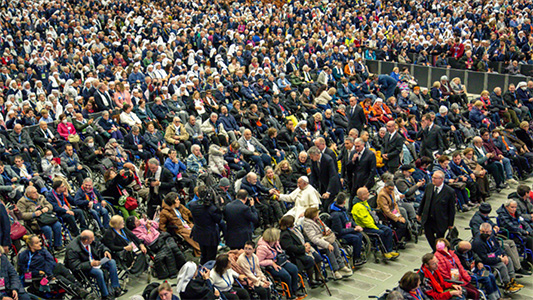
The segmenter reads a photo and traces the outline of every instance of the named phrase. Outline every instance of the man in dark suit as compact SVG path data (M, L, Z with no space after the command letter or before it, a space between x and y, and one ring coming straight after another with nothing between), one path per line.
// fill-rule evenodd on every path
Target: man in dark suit
M382 156L388 169L391 174L394 174L398 168L400 164L400 155L403 150L404 139L398 131L397 128L398 128L397 124L393 121L389 121L386 125L387 133L384 138L384 142L382 152Z
M323 207L328 208L333 200L340 190L341 185L338 173L335 166L335 163L331 157L322 153L315 145L308 150L308 154L312 161L310 179L310 184L315 187L323 199Z
M21 155L31 163L30 155L36 161L40 162L41 158L38 152L35 148L33 141L28 132L22 130L23 128L21 124L16 124L11 132L9 132L9 139L13 148L19 151L20 155Z
M113 99L111 97L108 92L107 93L108 88L105 84L101 83L100 83L97 90L94 94L94 97L95 103L97 107L97 111L108 111L111 113L114 107Z
M96 240L92 231L88 230L84 230L80 235L71 241L66 250L65 263L66 267L73 271L80 271L92 277L96 278L97 284L102 295L102 299L114 299L114 297L119 297L128 290L123 291L120 286L117 271L116 262L111 256L111 251L100 242ZM109 273L109 277L111 282L111 286L113 290L109 291L102 268L106 269ZM101 265L101 261L105 257L110 260Z
M431 115L427 114L422 116L421 121L423 129L417 133L417 140L421 140L420 157L425 156L432 158L436 158L435 153L439 156L443 154L447 147L445 141L446 141L446 137L443 131L440 126L435 124L431 119Z
M259 221L259 217L254 205L255 203L253 198L248 197L248 192L242 189L237 192L236 198L237 199L226 205L224 212L224 218L226 221L227 229L225 238L226 244L231 249L242 249L247 241L251 240L254 227Z
M49 128L45 121L39 121L39 129L36 129L33 133L33 138L35 141L35 143L44 149L48 149L51 150L55 157L59 157L59 153L56 149L61 150L66 143L65 139L61 138L53 129Z
M353 96L349 99L350 105L347 109L346 113L348 118L348 129L347 131L351 130L352 128L356 128L360 133L367 124L367 120L362 107L359 105L357 105L357 98Z
M322 137L318 137L314 142L315 146L319 149L322 154L325 154L331 157L334 163L336 169L338 172L337 156L334 151L327 147L326 140Z
M146 176L145 175L146 183L149 188L149 195L148 202L147 215L152 216L155 212L156 207L162 204L162 198L168 193L172 190L175 185L175 178L171 171L164 167L160 165L159 161L155 158L148 159L148 168Z
M436 171L432 177L432 183L427 185L417 213L417 218L421 223L424 228L426 238L432 249L435 251L435 240L438 238L444 238L446 231L454 227L455 209L455 200L456 196L454 190L450 187L444 184L444 173L441 171Z
M131 132L124 137L124 148L130 150L134 155L139 157L143 160L148 160L153 154L148 150L147 145L144 139L140 134L140 130L138 126L133 126Z
M361 187L365 187L370 190L375 185L374 177L376 173L376 158L374 153L365 147L364 141L360 138L359 138L354 141L354 150L350 154L347 166L347 170L351 175L351 182L348 184L352 195L356 195L356 191Z

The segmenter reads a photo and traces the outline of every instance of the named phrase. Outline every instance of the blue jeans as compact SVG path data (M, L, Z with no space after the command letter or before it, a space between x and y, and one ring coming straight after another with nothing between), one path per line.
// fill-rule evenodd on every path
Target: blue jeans
M392 252L393 248L393 233L392 229L384 225L378 224L375 225L380 229L378 230L370 228L365 228L362 230L366 233L369 233L378 234L380 237L385 247L386 252Z
M354 233L350 233L342 235L341 234L341 238L345 240L348 244L352 245L353 249L353 258L356 259L360 258L362 243L362 235L358 232L352 232Z
M103 265L99 268L92 268L89 273L93 277L97 280L97 284L100 290L103 297L109 296L109 293L105 279L104 274L101 268L108 270L112 288L119 288L120 286L118 278L116 263L114 258Z
M509 158L505 157L503 157L501 163L503 164L506 175L506 179L512 179L513 173L513 169L510 162Z
M90 209L90 211L91 215L96 219L100 228L108 228L110 219L108 210L101 205L100 203L95 203L97 204L94 204L92 209ZM100 217L100 216L103 218L103 224Z
M62 246L62 232L61 234L62 227L61 223L58 221L51 225L40 226L42 231L49 243L52 243L52 234L53 236L53 245L54 247L58 247Z
M270 273L273 277L278 279L286 283L289 287L292 296L297 289L299 278L298 274L298 270L297 266L289 262L286 262L281 269L277 271L272 267L267 268Z

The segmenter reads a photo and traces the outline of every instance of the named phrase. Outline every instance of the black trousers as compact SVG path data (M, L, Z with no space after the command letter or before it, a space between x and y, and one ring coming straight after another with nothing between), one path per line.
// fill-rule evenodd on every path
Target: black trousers
M232 290L237 293L232 293L231 291L225 292L221 292L221 294L223 294L227 300L249 300L250 298L248 291L239 287L233 287Z
M217 255L218 245L216 246L211 246L201 245L200 243L201 256L200 260L200 264L202 265L209 261L214 260L215 260Z
M397 221L390 220L390 222L393 228L395 229L397 238L400 240L405 237L406 238L407 227L406 223L404 223Z
M439 221L429 218L424 225L424 229L426 238L429 244L433 251L433 253L436 249L435 248L435 243L436 239L440 238L444 238L446 230L445 231L441 231L437 228L435 224L439 223L437 222Z

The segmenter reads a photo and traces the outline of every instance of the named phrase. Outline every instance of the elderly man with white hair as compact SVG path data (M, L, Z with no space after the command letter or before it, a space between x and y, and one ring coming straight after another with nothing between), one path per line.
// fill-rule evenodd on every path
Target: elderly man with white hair
M304 213L307 208L314 207L318 208L321 203L320 199L320 195L316 189L311 185L309 183L309 178L306 176L302 176L298 178L297 185L299 187L289 194L281 194L280 198L282 201L294 203L294 206L284 215L290 215L297 219L303 217Z

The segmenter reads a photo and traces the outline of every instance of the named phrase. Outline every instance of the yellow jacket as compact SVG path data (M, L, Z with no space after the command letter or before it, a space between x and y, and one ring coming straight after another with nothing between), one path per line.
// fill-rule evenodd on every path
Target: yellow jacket
M351 212L354 220L357 225L366 228L374 229L378 230L379 228L377 227L373 217L370 213L372 209L369 205L367 201L360 201L354 205Z

